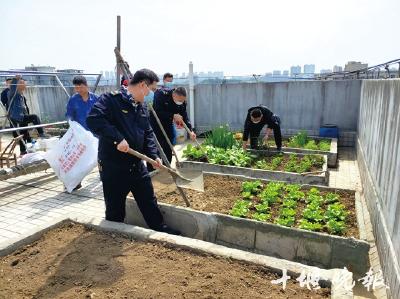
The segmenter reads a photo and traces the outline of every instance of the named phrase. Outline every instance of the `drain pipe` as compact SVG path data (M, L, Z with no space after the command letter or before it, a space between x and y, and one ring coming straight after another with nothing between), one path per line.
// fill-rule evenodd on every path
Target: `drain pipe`
M195 126L195 119L194 110L195 112L194 103L194 83L193 68L193 64L190 60L189 65L189 89L190 107L189 105L190 111L189 110L190 116L190 122L191 122L193 129Z

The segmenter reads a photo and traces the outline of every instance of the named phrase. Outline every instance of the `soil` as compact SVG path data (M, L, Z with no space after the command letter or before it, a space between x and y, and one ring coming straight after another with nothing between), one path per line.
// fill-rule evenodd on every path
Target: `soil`
M158 243L148 243L131 240L119 235L98 232L79 225L70 223L46 233L40 240L22 248L7 256L0 258L0 298L149 298L272 298L276 299L289 298L330 298L330 289L309 290L305 287L301 288L298 282L293 279L288 281L285 292L280 285L274 285L269 281L281 278L264 267L209 255L204 255Z
M198 210L210 212L218 212L224 214L229 214L236 200L241 198L241 191L242 181L237 179L224 176L212 175L204 175L204 186L205 192L203 193L191 190L184 190L191 204L191 208ZM347 229L342 236L349 237L359 238L355 208L355 192L339 191L335 192L340 195L340 203L344 204L348 213L346 221ZM156 194L159 201L175 205L186 206L174 185L163 189L157 190ZM302 217L302 213L307 204L298 200L296 220L296 227L298 222ZM266 222L273 222L278 216L281 203L276 203L271 208L271 220ZM321 190L321 196L329 192ZM321 232L327 232L326 230Z

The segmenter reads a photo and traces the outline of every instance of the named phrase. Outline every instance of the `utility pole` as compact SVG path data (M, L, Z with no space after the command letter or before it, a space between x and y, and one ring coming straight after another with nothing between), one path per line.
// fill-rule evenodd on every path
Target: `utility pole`
M189 108L190 120L193 127L195 127L195 118L194 100L195 102L194 95L194 79L193 68L193 64L190 60L189 65L189 99L190 103L189 104Z
M120 37L121 31L121 16L117 16L117 44L116 46L119 52L121 51L121 35ZM121 72L120 66L117 59L116 70L116 88L118 89L120 88Z

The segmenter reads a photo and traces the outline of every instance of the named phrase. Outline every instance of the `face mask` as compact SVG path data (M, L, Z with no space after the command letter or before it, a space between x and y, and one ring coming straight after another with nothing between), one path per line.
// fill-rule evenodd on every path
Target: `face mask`
M151 89L148 94L144 97L144 101L147 102L145 103L152 102L154 98L154 93Z
M165 82L164 85L166 87L171 88L173 86L173 82Z
M175 104L178 105L183 105L183 102L175 101L174 99Z

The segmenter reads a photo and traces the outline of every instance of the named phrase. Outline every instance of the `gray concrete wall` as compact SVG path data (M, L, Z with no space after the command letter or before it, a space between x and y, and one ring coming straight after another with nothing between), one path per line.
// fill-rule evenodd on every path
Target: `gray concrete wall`
M215 84L203 84L195 86L195 125L199 132L204 131L221 124L228 124L235 129L242 129L248 108L259 104L263 104L269 107L277 114L281 116L283 132L290 134L302 130L307 130L309 134L318 136L321 124L332 123L337 124L341 131L341 137L338 145L353 145L355 133L347 133L356 131L358 116L361 81L355 80L347 81L310 81L263 83ZM32 112L40 115L43 120L50 121L63 120L64 118L66 104L68 99L61 87L36 87L28 88L26 93ZM100 86L96 92L97 95L115 88ZM69 93L73 93L72 88L68 88ZM188 112L191 103L189 98Z
M382 266L386 279L389 283L392 298L400 298L400 268L399 264L400 256L400 152L400 79L394 79L390 80L366 80L362 83L358 129L357 153L364 193L370 213Z
M42 122L59 121L65 119L66 106L68 101L68 97L62 88L58 86L53 87L28 87L25 93L30 112L39 115L41 118ZM99 86L95 93L99 95L105 92L110 91L115 89L114 87L104 86ZM71 96L74 93L72 88L66 88Z
M273 112L281 116L283 131L305 129L317 135L320 125L328 123L337 124L342 131L356 131L357 127L360 95L361 81L357 80L348 80L346 81L305 81L274 83L264 83L218 84L207 84L197 85L195 89L195 117L196 127L202 130L221 124L227 124L236 129L242 129L247 110L251 106L262 104L270 107Z

